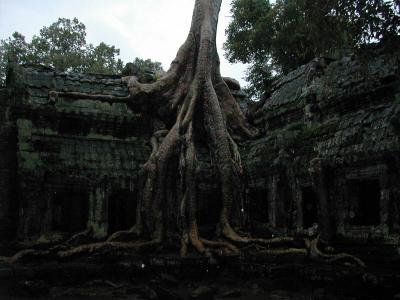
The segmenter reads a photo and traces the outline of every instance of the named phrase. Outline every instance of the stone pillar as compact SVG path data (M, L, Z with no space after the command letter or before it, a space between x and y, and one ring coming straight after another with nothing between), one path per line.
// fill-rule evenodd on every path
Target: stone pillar
M268 194L269 192L268 199L268 206L269 222L272 227L276 227L277 223L276 221L277 205L277 201L279 200L278 191L278 187L279 177L278 175L274 175L269 178L269 183Z
M43 195L37 182L25 182L20 185L21 191L21 195L18 220L18 233L17 235L18 239L23 240L29 238L38 237L42 230L41 226L42 226L43 217L42 213L43 203Z
M290 189L290 194L289 201L287 209L288 209L288 226L289 232L297 232L298 230L298 216L299 208L298 204L300 196L299 193L300 195L298 180L296 179L296 175L292 169L290 169L287 173L288 181Z
M383 233L388 234L389 230L389 218L390 196L390 190L388 174L387 175L386 172L381 176L380 181L380 186L381 190L380 191L380 226L383 232Z
M295 200L296 204L296 232L302 232L303 228L303 194L300 186L298 185L297 184L296 196Z
M16 172L17 164L16 150L17 146L17 134L14 122L11 120L10 111L11 100L9 98L9 94L7 89L0 89L0 242L14 239L16 235L16 229L18 225L18 213L19 197L18 199L19 190L17 187L17 176Z
M97 238L102 238L107 236L108 232L108 199L107 184L100 184L102 185L91 186L90 190L89 203L89 208L88 223L87 227L92 229L93 236Z
M340 175L336 176L335 188L334 193L335 191L335 200L336 198L335 205L336 233L343 236L345 233L345 227L348 210L346 206L345 198L346 188L347 190L346 183L346 179L345 174L338 174Z
M41 224L41 234L51 231L53 226L52 227L53 219L54 201L53 197L54 191L49 187L44 191L43 195L43 199L45 204L45 209L43 212L43 218Z
M313 187L315 191L318 198L318 213L319 225L321 229L321 238L326 241L332 240L332 223L330 211L331 207L329 201L329 184L327 178L327 169L324 161L318 158L316 158L310 162L310 166L309 171L311 175Z

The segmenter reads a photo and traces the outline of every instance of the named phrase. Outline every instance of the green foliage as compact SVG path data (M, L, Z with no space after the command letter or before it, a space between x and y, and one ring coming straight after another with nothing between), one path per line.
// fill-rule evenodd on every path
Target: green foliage
M33 36L31 44L31 50L36 63L41 63L53 67L58 70L63 71L67 71L71 70L76 71L83 71L86 51L86 30L85 25L81 23L75 18L72 20L63 18L59 18L58 21L47 27L42 28L38 36Z
M32 63L43 64L54 68L59 71L68 71L112 74L121 73L123 66L123 62L117 58L120 50L101 42L98 46L86 43L86 30L85 25L75 18L72 20L59 17L58 21L47 27L43 27L38 35L33 36L31 43L26 42L25 37L16 31L10 38L0 41L0 85L4 84L7 70L7 65L9 62L20 63Z
M162 66L160 62L154 62L149 59L143 60L145 59L135 58L134 62L127 63L122 72L122 74L127 76L130 75L135 75L140 82L149 82L153 81L164 72Z
M251 99L260 99L264 93L269 94L272 83L277 77L269 62L269 60L263 60L261 56L260 59L254 61L254 63L249 66L246 71L246 80L251 83L243 89Z
M116 74L121 72L123 68L123 63L121 59L116 59L116 56L120 53L119 49L116 49L115 46L110 46L102 42L98 46L94 47L91 43L87 46L87 50L85 58L85 72L94 73Z
M9 61L28 61L31 57L29 44L25 41L25 37L17 32L15 32L12 36L5 40L0 40L0 86L4 84L7 71L7 66Z
M224 46L226 52L226 56L230 62L240 62L252 64L245 78L251 83L248 88L253 96L260 94L271 81L272 75L285 74L318 56L328 56L336 59L349 50L357 49L363 45L373 42L387 43L398 38L400 27L400 1L376 0L278 0L273 4L266 0L233 0L231 9L232 19L226 31L227 41Z

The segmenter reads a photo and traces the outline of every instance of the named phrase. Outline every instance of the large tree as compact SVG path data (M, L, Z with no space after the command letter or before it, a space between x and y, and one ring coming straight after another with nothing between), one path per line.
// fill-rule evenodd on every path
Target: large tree
M123 61L119 58L120 50L112 45L108 45L103 42L96 46L86 42L86 26L76 18L72 19L60 18L49 26L43 26L38 35L34 35L31 42L26 41L25 37L21 34L16 32L9 38L0 41L0 86L5 84L7 66L10 62L23 64L30 63L41 64L52 67L61 72L76 72L110 74L117 74L123 72ZM162 71L161 63L151 61L150 59L144 60L136 57L130 64L131 71L137 76L140 81L152 81L154 76L148 73Z
M259 131L249 125L220 73L220 63L216 45L216 33L221 0L196 0L190 29L187 39L180 48L167 73L159 80L151 84L141 84L132 76L128 81L132 102L143 102L154 107L168 128L155 133L155 137L163 136L162 140L153 138L153 150L139 177L143 178L141 198L137 210L137 224L128 232L118 232L109 238L110 245L122 246L116 242L130 234L149 237L151 242L130 244L133 248L162 243L166 238L170 238L177 234L181 235L181 254L185 255L189 245L193 245L200 253L207 253L210 246L220 248L228 252L237 250L229 242L213 242L200 237L197 224L197 203L198 197L196 188L198 147L201 143L208 148L218 177L221 191L221 208L218 227L220 237L239 242L249 242L249 238L241 237L231 227L231 216L233 203L240 200L240 186L242 182L242 169L236 140L256 137ZM72 252L81 251L91 246L74 248ZM168 176L171 172L179 178Z
M270 84L271 74L285 74L318 56L328 56L332 58L337 58L349 51L354 51L371 42L381 42L387 44L398 38L400 29L400 2L396 0L294 0L279 0L275 1L261 0L233 0L231 9L232 19L226 31L227 41L224 46L227 58L232 62L241 62L250 64L248 71L247 79L250 83L250 91L252 95L259 95Z
M221 77L219 57L216 46L216 35L219 12L222 0L196 0L190 30L186 40L180 48L169 69L164 76L154 83L141 84L134 75L126 78L130 92L129 102L132 106L138 103L151 106L167 126L156 132L151 140L153 149L151 155L141 171L141 196L137 206L136 226L126 231L116 232L105 242L80 245L58 251L56 255L63 258L94 251L117 253L162 245L171 240L179 245L181 255L185 256L191 247L201 254L207 255L214 251L227 254L239 252L237 246L244 243L283 244L294 241L293 237L285 237L266 239L251 238L237 233L231 224L233 209L241 200L242 177L243 173L236 141L258 137L259 131L248 124L243 114L231 93L226 81ZM221 202L218 222L215 234L210 239L200 235L197 220L197 204L199 199L196 187L198 176L198 153L199 145L208 148L219 183ZM346 258L355 259L358 264L362 262L346 254L332 256L321 253L317 248L318 235L312 230L312 239L305 242L304 247L309 249L264 250L266 254L289 253L300 253L317 258L332 260ZM30 252L23 252L16 255L12 260L17 260Z

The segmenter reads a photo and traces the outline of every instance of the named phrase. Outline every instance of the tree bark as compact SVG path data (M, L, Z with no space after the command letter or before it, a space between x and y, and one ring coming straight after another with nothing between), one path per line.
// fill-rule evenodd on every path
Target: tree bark
M172 215L166 211L179 210L178 223L176 227L181 235L183 248L190 242L201 254L207 251L203 239L199 237L196 218L198 197L196 187L197 153L198 141L203 140L208 147L220 183L222 207L218 225L221 235L235 241L245 241L245 239L236 234L231 227L230 222L233 201L240 201L240 190L242 170L238 148L235 141L242 138L252 138L258 135L258 130L248 124L240 108L220 74L220 63L216 45L216 36L219 12L222 0L196 0L193 13L191 26L188 37L179 50L166 75L154 84L140 84L134 79L128 79L132 102L147 100L149 104L159 105L158 114L171 127L161 143L153 146L153 152L142 170L143 182L142 200L138 206L137 223L133 231L139 234L150 235L154 240L162 241L170 230L166 225L172 223L167 219ZM170 186L167 175L171 169L178 170L177 201L168 198ZM110 239L114 241L119 239L123 233L118 233ZM226 245L226 250L235 248Z

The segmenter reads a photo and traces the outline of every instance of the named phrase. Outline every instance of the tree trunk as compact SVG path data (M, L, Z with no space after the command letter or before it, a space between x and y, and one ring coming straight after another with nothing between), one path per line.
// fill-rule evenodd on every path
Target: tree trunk
M136 231L151 235L154 240L162 241L171 228L165 228L172 223L168 219L172 214L166 212L175 210L179 212L176 227L182 236L182 245L193 244L200 252L204 252L205 248L198 234L196 215L197 206L196 178L198 141L203 140L208 146L216 172L220 181L222 207L219 220L220 233L229 239L238 241L242 239L230 227L230 217L233 201L240 201L240 191L242 170L239 153L234 139L255 137L259 132L247 123L243 114L220 73L219 60L216 45L216 35L219 12L222 0L196 0L189 34L165 76L154 84L141 84L132 79L129 84L133 102L144 99L159 106L158 113L167 123L171 124L168 132L160 144L153 142L153 151L143 170L144 181L143 185L142 200L138 206ZM177 193L171 193L177 196L178 202L168 197L170 186L167 175L171 169L178 171ZM117 234L111 240L117 239Z

